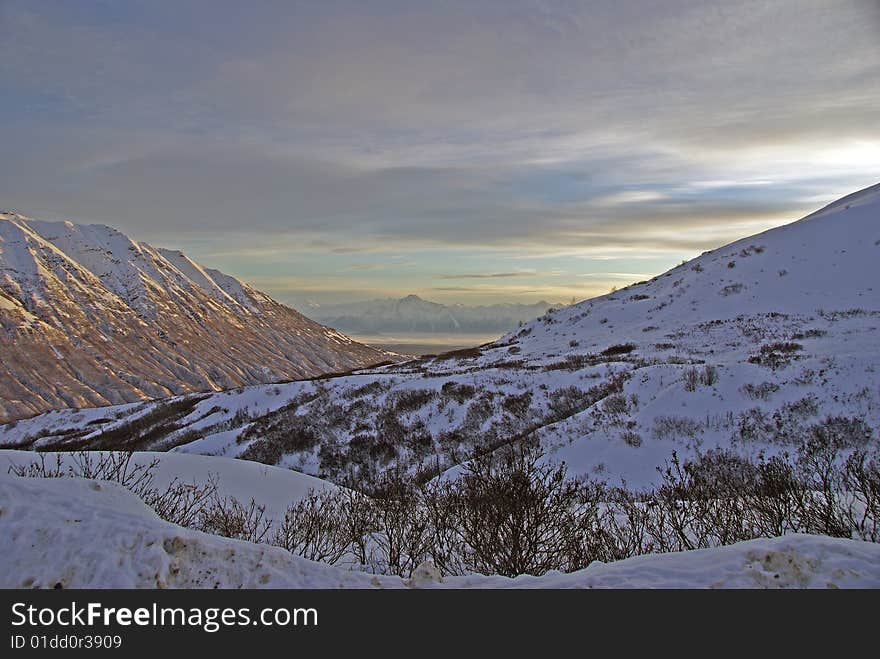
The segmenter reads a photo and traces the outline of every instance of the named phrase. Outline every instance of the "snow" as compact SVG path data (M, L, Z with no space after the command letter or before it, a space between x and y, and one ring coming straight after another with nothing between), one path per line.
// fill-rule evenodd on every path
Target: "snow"
M0 309L11 310L17 309L19 306L15 302L4 295L0 293Z
M131 493L114 484L76 479L24 479L0 475L0 551L3 555L0 583L5 588L51 588L60 583L65 588L107 588L368 587L372 585L372 577L318 565L292 557L282 549L221 538L185 529L163 521Z
M706 588L880 588L880 545L851 540L802 535L745 542L716 549L637 557L610 564L596 563L574 574L550 573L540 577L523 576L513 579L475 575L442 579L430 565L422 565L410 579L367 574L304 560L278 548L219 537L178 527L162 520L131 493L111 483L74 479L40 479L0 475L0 588L186 588Z
M523 588L840 588L876 588L880 583L880 548L875 543L800 534L776 538L751 540L717 548L664 554L639 556L607 564L596 563L582 571L570 574L554 573L537 577L521 576L503 585ZM456 587L487 587L485 577L472 582L466 578L455 582Z
M202 291L223 303L240 306L238 302L217 283L212 278L204 268L190 259L181 251L159 248L158 252L161 256L175 267L185 277L196 284Z
M206 484L212 477L218 486L217 493L222 497L232 497L246 503L253 499L258 505L265 506L266 518L273 520L281 520L288 506L301 500L312 490L336 489L335 485L302 473L250 461L176 453L137 452L132 454L131 465L148 465L154 461L158 463L152 472L154 485L160 489L166 488L175 478L184 483ZM41 457L30 451L0 450L0 472L7 473L11 466L27 466ZM62 456L62 466L75 464L69 453L43 453L49 465L54 466L57 455ZM89 453L96 458L105 452L96 451Z

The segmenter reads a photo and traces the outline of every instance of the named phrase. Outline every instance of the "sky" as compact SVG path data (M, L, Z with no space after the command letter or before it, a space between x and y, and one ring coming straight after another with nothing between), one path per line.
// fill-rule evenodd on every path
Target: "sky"
M591 297L655 274L726 242L791 221L846 193L880 182L880 0L627 0L570 2L550 0L170 1L162 0L90 1L0 0L0 207L38 218L109 224L144 242L181 249L205 265L226 271L295 306L412 294L445 303L554 302Z

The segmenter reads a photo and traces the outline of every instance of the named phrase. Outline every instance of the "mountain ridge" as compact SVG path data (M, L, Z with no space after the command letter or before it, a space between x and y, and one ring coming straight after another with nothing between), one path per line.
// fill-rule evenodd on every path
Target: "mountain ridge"
M19 214L0 213L0 420L6 421L59 407L77 407L129 402L195 391L216 390L357 368L389 359L388 353L357 343L336 330L322 326L229 275L203 267L180 252L135 241L110 226L34 220Z

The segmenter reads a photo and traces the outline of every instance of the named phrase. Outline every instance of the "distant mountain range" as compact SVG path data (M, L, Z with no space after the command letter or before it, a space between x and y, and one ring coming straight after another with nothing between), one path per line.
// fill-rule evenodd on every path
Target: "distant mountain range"
M541 301L534 304L500 304L485 306L445 305L426 300L416 295L410 295L400 299L378 299L343 304L313 305L303 310L313 318L347 332L368 334L398 332L419 332L448 334L506 332L547 312L549 308L559 308L565 305Z
M320 325L232 277L197 264L182 253L137 242L108 226L36 221L16 213L0 212L0 423L55 408L109 405L202 390L214 390L300 378L365 366L390 359L388 353L358 343L335 330Z

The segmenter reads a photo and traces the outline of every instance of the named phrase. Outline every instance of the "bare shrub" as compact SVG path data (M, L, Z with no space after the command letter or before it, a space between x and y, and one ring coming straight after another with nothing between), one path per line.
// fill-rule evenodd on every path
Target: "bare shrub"
M424 484L420 490L421 498L428 520L428 531L430 542L430 559L442 574L457 575L467 574L468 569L465 563L466 549L462 534L459 530L459 521L456 488L446 481L434 480Z
M451 351L437 355L434 359L435 362L454 360L466 359L479 357L482 355L482 351L478 346L473 348L468 348Z
M437 395L435 391L428 389L416 389L412 390L407 390L395 393L393 397L393 405L399 415L417 410L427 405Z
M801 527L799 511L803 510L805 498L808 493L806 488L798 478L794 467L786 455L780 456L773 456L768 459L761 455L756 466L757 472L752 493L743 493L747 500L747 514L757 537L776 537L791 532L797 532Z
M63 449L72 451L89 450L113 450L122 449L126 451L147 450L174 431L179 429L178 422L191 412L206 395L190 395L154 403L148 411L132 420L111 427L92 437L65 442Z
M696 368L689 368L684 371L683 377L684 387L685 391L692 392L697 389L699 382L699 375Z
M706 364L703 368L699 376L700 383L705 386L713 386L718 380L717 368L715 366Z
M748 463L730 454L717 451L701 455L694 461L682 464L675 453L665 467L657 468L662 478L661 484L651 493L650 501L654 510L646 524L652 540L660 551L680 551L728 544L753 537L744 523L742 498L743 480L749 477Z
M533 396L532 392L526 391L521 394L512 394L505 396L501 403L503 408L515 416L521 418L525 417L529 412Z
M654 418L653 433L656 439L662 440L667 439L694 439L703 431L703 425L699 422L689 417L673 416L663 416L661 415Z
M215 498L218 486L216 477L210 475L207 482L199 484L195 483L187 483L174 479L165 490L149 489L139 495L161 518L172 523L187 527L196 527L199 517L207 502Z
M320 444L320 436L308 419L301 415L279 415L268 425L259 429L251 428L245 435L255 438L241 454L239 458L276 466L284 454L309 451Z
M392 470L385 473L371 485L373 509L378 531L372 536L376 549L371 566L378 573L408 577L430 555L432 535L429 526L429 514L421 500L413 479L400 471Z
M792 335L792 339L797 340L807 339L812 338L819 338L823 337L827 335L827 331L815 328L811 328L801 332L797 332Z
M573 385L554 390L548 395L549 405L549 416L547 421L559 421L585 410L604 398L622 391L626 375L616 374L604 382L585 390Z
M809 431L812 437L823 444L843 448L862 448L869 444L874 437L873 429L862 419L857 417L828 416L821 422L812 426ZM813 407L812 414L818 412L818 407Z
M779 390L779 385L771 382L763 382L759 384L748 383L740 387L739 392L746 397L755 400L768 400L772 394Z
M363 385L353 388L349 393L349 397L353 399L368 396L372 396L382 392L385 390L387 385L378 380L373 380Z
M563 360L545 365L543 370L547 371L564 370L573 371L582 369L592 365L599 361L595 356L586 354L569 355Z
M153 487L153 471L158 464L158 459L153 459L149 464L132 464L132 454L127 452L94 452L80 451L69 455L69 464L65 465L64 454L56 453L53 461L49 461L46 454L38 454L38 458L28 465L13 465L9 467L8 473L23 477L57 478L62 477L73 477L114 482L139 495Z
M338 562L350 551L363 564L367 561L366 537L375 528L367 498L359 493L323 489L317 491L311 490L305 498L289 506L272 537L272 543L307 559L334 564ZM355 547L363 548L361 552L356 552Z
M476 395L476 389L474 386L453 381L447 381L441 388L441 392L443 396L451 398L460 404L464 404Z
M728 296L738 294L744 289L744 285L740 283L736 283L727 285L720 289L719 294L723 296Z
M761 348L761 352L778 352L786 354L794 353L802 350L803 346L800 344L792 342L777 342L771 344L763 345Z
M840 484L844 499L844 516L849 527L863 540L880 543L880 455L859 449L852 452L847 459L841 474Z
M839 474L837 466L839 461L841 447L831 436L820 433L814 433L798 449L795 468L799 480L804 483L807 492L799 511L801 524L806 532L839 537L851 537L851 530L848 526L840 504L838 482Z
M612 415L622 415L627 413L629 408L627 397L622 394L612 394L605 398L602 405L603 411Z
M541 452L525 447L518 447L479 458L468 464L466 473L456 482L452 497L457 513L458 531L467 548L464 560L468 568L481 573L514 576L521 574L539 574L566 565L583 524L579 516L580 497L577 482L567 478L565 465L540 464Z
M47 460L47 455L41 454L31 464L10 466L8 472L21 477L54 478L68 477L113 482L129 490L157 512L159 517L175 524L190 527L196 525L200 513L208 501L215 497L217 489L217 479L212 476L203 484L187 484L175 478L164 490L154 486L154 471L160 461L154 458L150 463L133 464L131 452L83 452L69 453L66 467L63 454L55 454L54 461Z
M265 517L265 506L257 504L252 498L248 504L243 504L235 498L214 496L207 505L199 511L197 526L199 530L221 536L257 543L265 542L272 526L272 521Z
M760 408L756 407L745 411L738 416L736 427L734 433L733 439L748 442L771 442L775 428L772 422L772 418Z
M637 346L632 343L626 343L622 344L618 344L610 346L599 353L604 356L614 356L628 354L634 351Z
M615 560L639 554L719 546L752 538L805 532L878 541L880 506L880 455L859 449L844 455L848 435L822 428L818 423L792 459L786 454L751 459L728 450L710 450L682 463L676 455L659 470L661 480L658 487L640 492L567 477L565 465L545 461L539 449L522 443L474 458L459 479L418 484L418 479L396 471L370 483L371 497L353 493L321 495L299 505L284 522L310 539L292 543L288 534L277 542L299 553L333 562L350 553L370 570L407 576L420 561L430 558L443 574L482 573L512 575L579 569L594 560Z
M803 349L803 345L793 342L779 342L775 343L762 345L760 349L759 354L750 356L748 362L769 367L774 370L780 367L786 366L791 360L795 358L796 353Z

